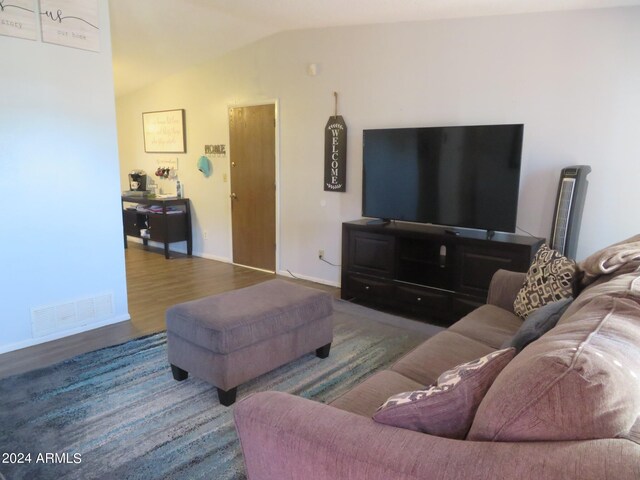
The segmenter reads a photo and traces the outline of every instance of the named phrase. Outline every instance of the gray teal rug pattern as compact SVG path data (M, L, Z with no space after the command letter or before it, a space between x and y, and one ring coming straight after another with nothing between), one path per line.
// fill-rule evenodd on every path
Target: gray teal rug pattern
M0 380L0 472L7 480L30 479L245 479L244 466L232 418L232 409L219 405L214 387L193 377L183 382L174 382L166 357L166 334L161 333L81 355L53 366ZM398 324L396 317L338 300L335 304L334 340L329 358L322 360L310 354L239 387L238 400L253 392L268 390L278 390L324 402L331 401L377 370L385 367L425 339L429 334L377 322L371 318ZM17 464L21 453L24 463Z

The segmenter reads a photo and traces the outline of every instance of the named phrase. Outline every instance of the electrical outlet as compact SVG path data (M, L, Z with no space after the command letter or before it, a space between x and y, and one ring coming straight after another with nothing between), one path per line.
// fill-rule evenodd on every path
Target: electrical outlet
M203 231L203 239L207 239L208 237L208 233L205 229L205 231Z
M318 257L319 259L323 259L324 255L324 251L323 249L319 249L318 252Z

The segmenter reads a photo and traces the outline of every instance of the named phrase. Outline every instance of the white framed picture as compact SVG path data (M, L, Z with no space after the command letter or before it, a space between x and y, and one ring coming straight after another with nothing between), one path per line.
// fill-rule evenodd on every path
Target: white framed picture
M93 51L100 52L100 33L97 0L40 0L40 10L42 37L44 42Z
M146 153L186 153L185 122L185 109L177 109L164 111L148 112L142 114L143 123L144 147Z
M34 0L0 0L0 34L3 35L32 40L37 40L37 20Z

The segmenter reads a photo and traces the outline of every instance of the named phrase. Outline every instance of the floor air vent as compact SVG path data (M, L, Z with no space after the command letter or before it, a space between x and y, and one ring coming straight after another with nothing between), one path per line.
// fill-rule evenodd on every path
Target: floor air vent
M32 333L33 337L40 337L62 331L78 327L111 317L114 311L113 302L113 295L110 293L103 295L84 298L71 302L32 308L31 312L32 328Z

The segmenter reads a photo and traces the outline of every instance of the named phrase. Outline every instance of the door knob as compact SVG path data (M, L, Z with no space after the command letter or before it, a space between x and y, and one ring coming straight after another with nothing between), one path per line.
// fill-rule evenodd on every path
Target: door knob
M237 199L237 195L235 193L231 193L230 197L233 199Z
M236 165L236 163L232 161L231 164L234 168Z

